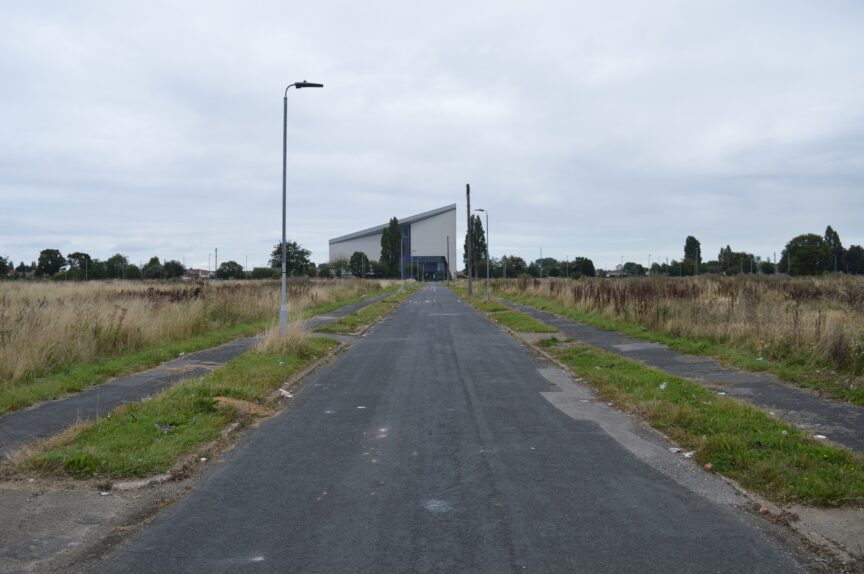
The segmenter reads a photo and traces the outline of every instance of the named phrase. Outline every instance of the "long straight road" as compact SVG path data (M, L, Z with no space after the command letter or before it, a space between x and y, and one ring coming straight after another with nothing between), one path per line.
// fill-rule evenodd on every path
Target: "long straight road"
M544 366L520 345L442 287L426 287L331 365L312 375L293 405L249 434L186 495L100 565L103 572L381 572L569 572L801 572L792 557L740 512L708 500L637 459L594 421L571 418L540 395L557 389L537 371Z

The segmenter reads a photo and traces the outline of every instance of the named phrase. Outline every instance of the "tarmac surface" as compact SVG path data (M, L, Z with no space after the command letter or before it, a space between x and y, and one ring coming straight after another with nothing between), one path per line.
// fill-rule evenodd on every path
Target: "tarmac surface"
M645 462L619 441L609 420L591 419L606 403L594 404L575 383L556 383L546 364L443 287L424 288L330 364L310 375L291 407L248 433L220 462L212 465L196 487L94 568L99 572L489 572L587 572L802 572L792 555L742 511L689 488ZM568 408L552 404L567 386L572 386ZM566 414L584 404L584 417ZM722 482L688 463L692 472ZM663 444L653 447L672 458Z
M145 371L117 377L73 395L40 403L31 407L0 416L0 457L7 456L28 443L58 434L77 422L94 419L107 414L120 405L141 400L183 380L202 376L244 353L257 341L258 337L248 337L235 340L216 347L188 354ZM345 306L329 314L316 316L306 320L307 328L311 330L384 298L390 294L380 296Z
M864 407L821 397L812 392L784 384L771 374L748 372L722 366L718 361L708 357L679 353L662 344L626 337L616 332L606 331L528 306L504 300L506 304L560 330L569 337L624 357L637 360L675 376L690 379L714 390L751 403L814 434L819 434L854 451L864 451Z

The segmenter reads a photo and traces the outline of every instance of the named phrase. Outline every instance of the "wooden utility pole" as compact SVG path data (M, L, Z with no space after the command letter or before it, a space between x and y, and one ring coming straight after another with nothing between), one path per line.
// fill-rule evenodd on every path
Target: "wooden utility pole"
M468 295L470 298L473 294L472 279L473 266L472 242L472 220L470 202L470 184L466 184L467 219L468 226L467 231L467 265L466 269L468 280Z

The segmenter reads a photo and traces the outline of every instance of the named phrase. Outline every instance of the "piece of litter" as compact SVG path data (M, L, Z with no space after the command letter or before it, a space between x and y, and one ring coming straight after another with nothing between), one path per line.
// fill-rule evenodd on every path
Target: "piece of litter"
M290 392L284 389L280 388L279 391L280 395L285 398L293 398L293 394Z
M178 356L182 356L181 357L185 355L187 353L183 352L180 352Z
M659 387L660 390L665 390L667 386L667 382L664 382L660 384Z
M103 491L104 492L100 492L100 496L111 496L112 494L111 492Z
M782 429L781 434L785 436L788 435L788 431L787 430L783 430Z
M324 410L325 414L334 414L335 411L331 410Z
M728 393L721 391L717 393L719 396L724 396Z
M772 416L776 416L774 412L773 411L769 411L769 415Z
M366 407L361 405L362 406L357 406L357 409L366 409Z
M706 463L704 466L705 469L710 471L711 470L713 469L713 464L711 463Z
M682 451L684 449L677 447L671 447L667 450L672 453L678 453Z
M696 453L696 451L689 451L684 453L684 457L687 458L692 458Z
M285 366L286 365L285 361L279 361L279 365L281 366Z
M813 437L819 440L823 440L827 439L827 436L819 434L817 434Z
M201 462L206 462L207 460L207 458L206 457L202 457L198 460Z

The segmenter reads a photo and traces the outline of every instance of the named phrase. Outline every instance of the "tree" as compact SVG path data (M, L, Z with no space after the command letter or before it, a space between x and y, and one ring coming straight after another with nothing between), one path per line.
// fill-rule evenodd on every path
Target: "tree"
M685 241L684 252L684 263L685 267L684 272L685 275L690 275L698 273L701 262L701 244L694 236L688 236Z
M14 269L14 264L4 256L0 256L0 278L4 278L9 274L10 269Z
M363 277L371 271L368 257L362 251L355 251L351 256L349 260L349 267L353 275L357 277Z
M400 257L402 241L402 231L400 226L396 217L392 217L382 234L381 241L381 249L380 262L384 267L387 276L392 277L396 277L400 275Z
M123 271L123 277L127 279L134 280L141 279L143 275L141 270L135 264L130 264L125 267Z
M328 279L333 277L329 263L322 263L318 265L318 277L323 278L328 278Z
M107 276L109 278L123 278L125 268L128 266L129 262L127 257L118 253L107 259L105 263Z
M582 257L576 257L573 263L574 270L584 276L592 277L596 277L596 270L592 260L588 258Z
M814 234L804 234L793 238L787 245L783 253L784 258L787 262L788 271L790 275L820 275L831 268L831 252L829 244L821 236Z
M165 278L170 279L182 278L186 271L185 266L181 262L174 260L171 260L164 262L163 266L165 273Z
M245 276L244 270L240 264L234 261L224 261L215 272L217 279L243 279Z
M312 262L308 259L312 252L303 248L300 244L295 241L286 241L286 271L288 275L305 275L308 265ZM282 243L278 242L274 247L271 253L270 262L271 268L281 272L282 262Z
M847 273L854 274L864 274L864 248L859 245L851 245L846 252L845 262Z
M257 267L253 269L251 275L252 279L273 279L277 277L278 272L272 268L268 267Z
M92 266L92 259L89 254L81 252L74 252L67 255L66 259L70 270L75 270L88 271Z
M838 234L830 225L828 225L825 232L824 239L829 248L831 258L829 262L830 270L834 270L838 271L843 269L844 250Z
M644 276L646 272L645 268L640 264L633 262L626 262L623 266L623 270L626 276L630 277L637 276Z
M776 270L774 265L771 261L765 260L759 264L759 269L760 273L768 275L770 274L774 274Z
M165 279L165 270L164 266L159 263L152 263L152 259L147 265L145 265L142 271L143 278L148 279ZM132 277L125 277L128 278Z
M487 246L485 234L480 215L471 215L471 233L466 232L463 253L463 262L467 268L468 262L468 248L469 236L471 241L471 251L473 260L472 265L473 277L485 276L485 264L487 253ZM508 269L508 276L511 274Z
M520 257L511 255L502 257L502 265L506 270L507 277L513 278L518 276L527 272L527 263Z
M66 260L62 255L59 250L53 249L45 249L40 252L36 268L36 274L40 276L50 276L59 272L66 264Z

